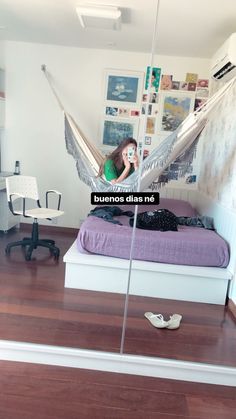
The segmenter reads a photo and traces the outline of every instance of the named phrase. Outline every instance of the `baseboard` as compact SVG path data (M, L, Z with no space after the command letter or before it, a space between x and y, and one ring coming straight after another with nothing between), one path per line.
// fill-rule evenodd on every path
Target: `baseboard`
M228 302L228 307L230 312L234 318L235 321L236 319L236 305L233 300L229 299Z
M236 368L216 365L198 363L143 356L86 350L46 345L0 340L0 359L7 361L23 362L85 369L144 376L172 379L186 381L228 386L236 386Z
M79 228L74 228L64 227L52 225L40 225L40 232L46 233L50 234L49 233L53 232L53 234L57 233L59 234L63 233L71 235L75 237L78 235ZM20 223L20 228L25 229L23 230L31 232L32 227L32 223Z

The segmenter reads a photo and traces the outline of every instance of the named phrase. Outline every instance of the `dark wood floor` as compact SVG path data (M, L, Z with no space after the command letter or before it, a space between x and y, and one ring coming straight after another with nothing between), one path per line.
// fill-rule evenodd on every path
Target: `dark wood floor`
M193 418L216 419L235 419L236 405L236 388L184 382L172 380L152 378L94 371L51 366L0 361L0 419L106 419L166 419Z
M12 340L81 348L93 349L119 352L124 304L124 295L101 293L68 289L64 289L64 265L61 257L57 264L49 255L47 249L37 249L34 254L36 259L25 263L21 248L14 248L9 257L5 255L4 249L6 244L26 235L27 228L18 231L11 231L7 234L0 233L0 339ZM227 307L217 305L192 303L130 296L126 335L124 351L130 354L148 355L183 360L212 363L222 365L236 366L235 348L236 338L236 332L235 323ZM152 311L156 313L161 313L167 317L171 314L180 313L184 316L179 330L155 329L144 317L144 311ZM63 255L75 239L75 233L57 228L47 236L55 239ZM44 228L41 236L45 238Z

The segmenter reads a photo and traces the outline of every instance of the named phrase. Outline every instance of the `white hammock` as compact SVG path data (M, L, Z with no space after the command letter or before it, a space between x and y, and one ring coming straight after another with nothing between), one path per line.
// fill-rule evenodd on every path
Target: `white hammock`
M142 162L140 186L140 191L147 189L153 181L158 180L160 176L168 167L174 161L181 156L181 161L189 161L190 152L195 147L198 137L205 126L209 115L236 81L236 77L225 85L206 102L194 112L188 115L188 117L181 123L179 127L157 146L147 158ZM49 74L46 70L46 68L43 64L42 69L57 100L60 107L64 113L65 119L65 134L66 146L68 153L72 155L76 161L76 165L79 177L85 183L91 187L92 191L99 192L134 192L138 190L138 186L139 170L134 172L130 176L120 183L112 184L99 176L99 171L100 167L104 162L104 157L91 141L87 139L71 116L65 110L54 88Z

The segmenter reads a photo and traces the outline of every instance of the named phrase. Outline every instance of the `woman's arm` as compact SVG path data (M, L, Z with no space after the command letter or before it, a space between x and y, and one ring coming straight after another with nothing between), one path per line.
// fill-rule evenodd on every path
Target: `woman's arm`
M114 163L111 159L109 159L105 162L104 169L104 173L106 180L110 181L113 184L121 182L125 179L130 175L131 164L128 158L126 153L124 153L123 158L124 165L124 169L120 175L119 176L116 167ZM133 165L134 163L134 169L137 170L139 164L137 154L136 155L135 153Z
M136 171L139 167L139 162L137 154L137 152L133 157L134 170Z
M124 163L125 167L123 171L120 175L119 177L117 170L117 169L113 161L114 160L109 159L105 162L104 167L104 175L107 181L109 181L113 184L118 182L122 182L129 174L130 169L131 165L129 161L128 160L124 160Z
M127 163L127 167L125 164L125 167L123 171L119 177L115 179L112 179L111 182L113 184L121 182L129 175L131 164L130 166L130 161L129 163L128 161L129 165Z

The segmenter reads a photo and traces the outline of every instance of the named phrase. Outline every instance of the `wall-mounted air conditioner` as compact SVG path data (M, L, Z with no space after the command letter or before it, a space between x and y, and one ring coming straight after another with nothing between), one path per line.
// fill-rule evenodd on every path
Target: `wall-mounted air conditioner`
M236 33L230 34L230 36L218 50L214 55L212 59L211 68L211 77L216 80L221 80L226 81L230 79L236 75Z

